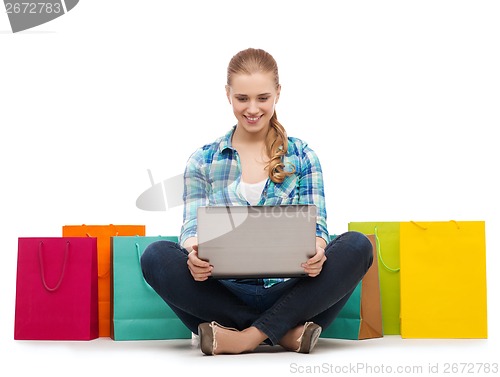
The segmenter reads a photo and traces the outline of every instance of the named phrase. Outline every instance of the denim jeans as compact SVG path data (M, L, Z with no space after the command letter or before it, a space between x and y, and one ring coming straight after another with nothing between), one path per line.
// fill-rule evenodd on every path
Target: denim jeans
M276 284L265 289L258 278L244 281L219 280L211 278L202 282L194 281L187 266L187 251L176 243L168 241L159 241L151 244L144 252L141 258L141 265L145 279L193 333L197 334L199 323L215 321L224 326L231 327L241 330L253 325L268 336L267 343L273 345L278 344L281 338L291 329L308 321L312 321L325 328L331 324L373 262L372 246L368 238L361 233L350 231L338 236L325 247L326 260L319 275L315 277L292 278L284 282Z

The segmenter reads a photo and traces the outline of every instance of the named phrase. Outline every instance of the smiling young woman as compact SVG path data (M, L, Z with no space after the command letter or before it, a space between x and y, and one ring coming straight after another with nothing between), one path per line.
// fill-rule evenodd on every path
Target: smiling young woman
M281 88L277 64L270 54L260 49L248 49L234 56L228 65L226 91L228 99L233 108L233 112L238 122L232 141L235 148L239 145L241 151L250 144L259 144L264 147L264 158L267 162L265 166L270 179L276 183L282 182L285 177L293 173L293 166L291 171L285 171L282 158L287 152L288 142L285 129L278 121L276 113L276 105L279 99ZM244 174L248 169L243 169Z
M179 243L164 241L151 244L145 251L141 260L144 277L193 333L199 334L202 353L209 355L250 352L264 342L270 345L281 345L284 349L304 353L311 353L321 333L335 318L372 263L372 246L367 237L357 232L347 232L330 241L327 229L323 174L317 154L302 139L288 136L277 118L276 109L281 90L276 60L262 49L246 49L235 55L228 64L226 94L237 122L225 135L198 149L189 157L184 174L184 216ZM197 208L201 206L239 206L260 205L273 206L291 204L311 204L317 207L315 255L302 263L306 278L220 279L211 278L212 265L197 256ZM288 237L285 233L275 237Z

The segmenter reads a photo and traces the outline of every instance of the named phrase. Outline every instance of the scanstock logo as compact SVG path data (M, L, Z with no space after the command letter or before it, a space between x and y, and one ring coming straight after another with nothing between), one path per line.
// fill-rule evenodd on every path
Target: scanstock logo
M78 4L79 0L50 0L36 1L14 0L4 0L6 10L12 30L14 33L35 27L53 20L65 14L75 7Z

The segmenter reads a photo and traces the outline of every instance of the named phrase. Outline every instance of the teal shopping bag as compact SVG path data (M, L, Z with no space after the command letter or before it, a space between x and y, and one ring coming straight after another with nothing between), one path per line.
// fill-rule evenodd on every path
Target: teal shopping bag
M378 265L377 263L373 263L361 281L360 281L332 324L322 331L321 337L326 338L331 338L355 340L378 338L383 337L382 318ZM376 241L374 235L367 235L372 244L374 256L374 262L377 254L376 249Z
M163 240L177 242L177 237L160 236L156 237L146 236L117 236L111 238L111 272L112 286L111 297L112 301L111 320L111 337L115 340L145 340L184 339L191 338L191 332L180 320L177 316L152 288L144 280L140 263L140 258L147 246L154 242Z
M345 305L331 325L322 331L320 337L325 338L347 339L352 340L356 340L358 339L361 322L361 299L362 283L360 282Z

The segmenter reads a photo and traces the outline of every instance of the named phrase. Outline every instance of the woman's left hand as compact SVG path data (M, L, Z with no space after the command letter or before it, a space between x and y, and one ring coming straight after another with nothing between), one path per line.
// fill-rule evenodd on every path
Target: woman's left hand
M326 259L325 253L325 249L317 244L316 246L316 254L312 257L306 262L302 264L305 272L310 277L315 277L319 275L322 269L322 267L327 258Z

